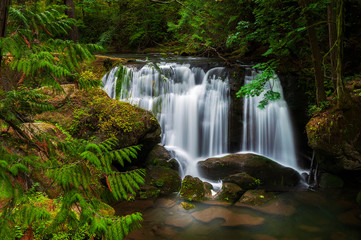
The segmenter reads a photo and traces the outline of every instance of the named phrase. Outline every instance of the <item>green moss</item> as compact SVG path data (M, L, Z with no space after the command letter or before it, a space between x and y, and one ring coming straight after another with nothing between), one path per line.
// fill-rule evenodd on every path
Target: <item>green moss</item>
M202 181L198 178L194 178L190 176L186 176L182 182L182 184L180 192L180 196L184 199L188 200L189 201L201 201L205 199L206 190Z
M195 208L195 205L190 203L185 202L181 202L180 205L180 206L186 210L189 210Z

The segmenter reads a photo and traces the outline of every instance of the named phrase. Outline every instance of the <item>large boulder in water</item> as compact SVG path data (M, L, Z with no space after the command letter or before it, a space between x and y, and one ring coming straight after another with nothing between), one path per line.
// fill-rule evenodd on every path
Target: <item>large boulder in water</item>
M285 190L290 187L294 187L298 185L301 179L301 178L298 172L291 168L283 166L265 157L250 153L248 154L234 154L222 157L214 158L210 158L204 161L198 163L200 173L206 178L214 180L219 180L227 178L231 175L239 173L246 173L255 178L260 179L260 187L267 190Z

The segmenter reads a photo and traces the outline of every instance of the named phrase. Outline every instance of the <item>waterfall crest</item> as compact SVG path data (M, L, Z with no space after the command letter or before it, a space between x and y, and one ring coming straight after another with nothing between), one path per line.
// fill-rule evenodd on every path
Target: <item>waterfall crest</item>
M279 92L281 96L279 100L275 101L269 102L265 109L260 109L257 107L259 103L263 98L263 94L259 96L247 98L244 99L243 122L242 151L248 151L263 155L272 159L282 164L293 168L298 169L296 156L294 139L290 116L287 104L284 98L282 87L278 77L274 76L266 85L266 90L268 90L272 87L273 91ZM254 70L248 69L245 79L245 84L251 83L257 73Z

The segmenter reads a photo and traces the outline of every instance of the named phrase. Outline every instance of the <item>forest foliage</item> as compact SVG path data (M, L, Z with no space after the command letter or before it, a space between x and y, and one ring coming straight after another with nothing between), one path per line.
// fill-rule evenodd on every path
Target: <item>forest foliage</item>
M272 78L276 72L291 73L299 76L298 87L303 88L309 99L309 103L317 107L328 106L329 99L334 99L342 109L350 103L345 89L345 77L361 72L361 48L359 42L361 35L361 2L353 0L203 0L32 0L3 0L0 5L1 14L0 25L1 29L0 122L1 137L0 148L0 174L2 206L0 214L0 235L12 239L33 235L40 239L66 239L72 236L79 239L90 238L121 239L132 230L140 226L141 215L137 213L119 218L101 212L104 201L127 199L130 194L135 194L144 180L144 170L137 170L120 172L115 170L112 164L116 162L122 167L127 162L132 162L137 156L141 146L118 149L116 139L110 139L100 142L96 139L87 140L75 138L65 131L66 139L55 138L49 135L38 135L26 132L22 126L35 114L57 108L44 101L48 98L36 88L47 86L56 91L62 91L61 83L75 82L81 89L88 90L101 85L91 72L78 70L83 62L94 58L93 53L103 51L126 52L168 51L182 55L218 56L230 63L238 60L263 62L259 65L263 72L254 83L241 89L238 95L243 97L257 95L262 92L265 82ZM36 183L29 181L31 172L37 170L53 181L53 187L61 189L62 195L52 199L41 191ZM269 91L261 103L261 107L278 98L279 94ZM8 146L11 141L20 148L14 149ZM124 128L129 127L130 119L125 119ZM21 137L13 139L15 133ZM75 30L79 33L72 35Z

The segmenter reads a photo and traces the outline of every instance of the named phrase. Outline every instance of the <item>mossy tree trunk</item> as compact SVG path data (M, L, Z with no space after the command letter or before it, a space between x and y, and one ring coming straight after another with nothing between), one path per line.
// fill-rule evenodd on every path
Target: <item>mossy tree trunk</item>
M11 4L11 0L1 0L0 3L0 37L2 38L6 36L6 30L8 14L9 8ZM0 47L0 68L1 66L2 56L2 52ZM0 76L1 78L1 74Z
M337 86L337 70L336 72L337 57L336 52L337 54L337 47L336 42L337 38L336 19L336 5L335 1L333 1L328 5L327 9L328 15L328 23L329 41L330 53L329 51L330 57L331 77L334 89L336 90Z
M344 14L344 0L336 0L337 2L336 13L337 11L336 21L337 35L336 46L337 44L336 54L337 60L336 67L337 79L336 83L337 85L336 89L337 95L337 106L338 108L342 108L347 107L350 103L350 95L347 91L345 87L345 84L342 77L343 76L342 71L343 49L343 42Z
M314 68L314 74L316 90L316 97L317 105L320 106L321 102L326 101L326 95L324 85L324 77L322 69L322 58L318 41L317 37L315 17L307 8L314 0L299 0L300 5L304 10L305 17L308 36L310 48L311 48L313 68Z

